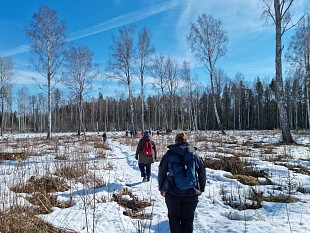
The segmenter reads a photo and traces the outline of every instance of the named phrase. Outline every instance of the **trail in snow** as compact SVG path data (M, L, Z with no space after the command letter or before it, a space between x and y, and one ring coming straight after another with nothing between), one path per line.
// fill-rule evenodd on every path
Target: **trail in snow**
M152 206L145 209L145 212L153 215L151 222L147 222L147 220L143 220L145 225L145 227L151 224L150 229L155 232L169 232L169 227L167 217L167 212L165 202L163 197L159 195L157 179L158 168L159 162L152 163L151 172L151 178L149 182L141 182L142 180L138 166L138 162L135 158L135 151L132 151L129 146L126 146L116 141L114 141L109 144L111 148L112 147L114 155L111 159L115 166L114 170L115 170L117 176L121 177L124 187L126 187L135 195L141 200L145 200L151 202Z

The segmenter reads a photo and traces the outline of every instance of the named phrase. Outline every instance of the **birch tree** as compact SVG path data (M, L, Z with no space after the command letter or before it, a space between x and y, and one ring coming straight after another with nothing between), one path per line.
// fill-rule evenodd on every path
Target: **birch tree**
M164 104L163 97L164 99L164 94L167 88L167 73L166 58L164 55L160 55L155 57L153 64L151 68L151 72L154 79L153 86L155 88L159 89L160 91L160 96L158 118L159 124L161 127L161 116L165 117L164 118L165 123L165 127L168 128L168 120L166 116L166 112L164 109Z
M49 8L45 6L41 6L38 11L33 15L32 20L30 24L25 30L26 36L29 38L31 51L37 56L31 60L31 61L36 70L46 79L46 82L41 82L37 80L42 88L43 88L47 91L48 107L48 125L47 138L51 138L52 126L52 90L58 81L56 75L57 70L59 69L62 63L63 59L63 50L64 52L67 36L65 32L66 28L65 22L63 20L59 20L57 11Z
M268 20L271 19L275 27L276 34L275 35L276 44L275 55L275 79L277 88L276 92L277 98L277 105L279 112L279 117L280 125L282 132L282 139L284 143L294 143L291 135L288 117L287 112L287 108L285 104L284 88L282 72L282 53L284 47L282 43L282 36L290 29L295 26L292 22L291 8L295 0L262 0L264 7L262 14L263 17Z
M150 64L153 53L154 55L155 49L151 43L151 36L149 31L145 26L139 34L138 44L139 56L139 71L140 77L139 75L141 87L141 125L143 130L145 129L144 124L144 109L145 111L144 103L145 77L145 73L147 69L147 68Z
M167 80L167 87L170 98L170 115L169 126L168 128L172 130L174 127L173 128L174 111L175 109L174 100L176 92L180 84L180 81L179 68L177 63L171 60L173 59L169 58L166 60Z
M211 90L212 97L214 110L217 122L222 134L226 134L222 125L218 112L215 94L214 91L214 82L213 78L216 64L221 57L225 55L227 48L228 38L225 31L221 29L223 23L219 20L214 19L211 15L202 14L198 18L196 23L192 23L189 34L187 37L188 42L192 52L197 59L201 62L207 70L209 74L210 78Z
M133 95L132 82L134 71L135 58L134 37L134 33L135 31L133 26L125 26L119 29L119 37L112 36L112 43L110 46L110 51L111 53L108 62L106 71L109 78L113 78L117 80L122 84L125 84L128 90L128 96L130 107L130 117L131 115L130 126L133 131L135 129L134 120L134 114Z
M305 85L306 104L307 110L307 117L308 125L310 125L310 15L307 15L299 24L295 34L291 38L290 44L288 49L288 53L286 55L287 60L291 63L291 66L295 69L301 69L304 75Z
M64 72L62 81L75 95L77 100L78 114L78 121L77 134L80 136L83 125L83 101L84 95L88 93L92 90L92 86L94 79L98 76L99 72L98 66L95 64L93 64L93 53L88 47L80 45L75 46L71 45L69 49L65 53L66 62L65 63L65 67L66 71Z
M3 136L4 126L4 121L5 117L4 112L5 99L7 98L8 90L10 84L13 79L14 79L15 75L14 68L14 64L12 59L13 58L0 55L0 88L1 108L1 130L0 135Z

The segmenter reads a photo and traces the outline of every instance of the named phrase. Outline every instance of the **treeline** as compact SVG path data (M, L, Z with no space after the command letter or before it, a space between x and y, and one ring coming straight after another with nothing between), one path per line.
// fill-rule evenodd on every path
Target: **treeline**
M221 72L217 72L216 81L216 98L220 115L225 129L248 130L274 129L279 127L279 123L275 93L275 81L263 81L258 78L252 83L247 83L239 72L234 80L230 80ZM195 83L189 87L185 85L179 88L173 96L167 93L148 96L145 101L144 112L144 126L148 129L157 129L164 130L169 129L198 130L218 130L217 124L213 108L211 91ZM82 131L98 131L131 130L131 110L128 98L123 97L115 98L106 98L100 93L98 97L86 100L83 104L83 118ZM23 89L17 93L18 111L12 112L5 112L6 116L4 121L5 131L36 132L46 132L47 126L46 98L42 94L35 96L27 93L27 89ZM304 82L302 77L296 76L286 80L285 91L289 122L292 129L309 129L307 116ZM77 130L79 118L77 100L68 98L57 89L53 94L52 127L52 132L72 132ZM135 130L141 130L141 98L133 97Z

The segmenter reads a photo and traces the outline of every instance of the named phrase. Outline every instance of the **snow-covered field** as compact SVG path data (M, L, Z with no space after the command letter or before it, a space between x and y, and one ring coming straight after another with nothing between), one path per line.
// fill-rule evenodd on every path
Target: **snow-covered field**
M169 227L165 202L158 192L157 175L159 160L152 166L152 176L150 182L141 182L140 172L134 154L139 137L133 138L125 138L124 132L108 132L107 146L112 150L102 147L101 135L96 133L88 133L84 136L78 137L73 134L53 134L52 140L45 140L45 134L24 134L6 135L1 139L0 148L0 184L0 208L3 214L10 207L18 205L27 206L32 206L29 200L38 190L28 193L17 191L15 187L22 187L34 180L38 180L43 177L59 178L65 171L73 168L77 171L86 171L79 177L73 176L65 179L66 189L49 193L57 197L57 204L50 208L46 203L42 206L48 213L38 213L39 217L57 227L71 230L77 232L169 232ZM219 170L207 169L207 183L206 192L201 195L195 215L194 226L194 232L265 232L303 232L310 232L310 168L310 134L303 132L294 132L293 137L297 145L279 145L280 137L280 131L227 131L226 137L215 131L203 132L189 133L189 142L193 143L201 157L237 156L249 162L256 170L268 173L268 179L274 184L264 184L266 178L259 178L260 185L250 186L242 184L236 179L229 179L230 172ZM262 193L265 198L275 196L296 198L297 202L287 203L262 201L262 208L240 210L230 207L227 203L237 203L240 208L246 203L252 204L249 198L251 190ZM152 136L159 150L159 157L165 153L167 145L173 143L174 133L168 135L164 134ZM127 208L119 205L126 202ZM132 205L137 209L130 209Z

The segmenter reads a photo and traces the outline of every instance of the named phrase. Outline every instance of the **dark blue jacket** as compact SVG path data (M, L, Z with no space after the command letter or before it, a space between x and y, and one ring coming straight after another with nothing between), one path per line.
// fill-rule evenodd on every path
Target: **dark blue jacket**
M206 180L206 172L203 160L197 154L194 147L190 145L186 142L182 142L172 145L168 146L168 150L169 149L163 157L160 163L158 173L158 183L159 191L168 192L175 195L180 196L189 196L200 195L205 190ZM196 169L197 181L198 181L196 187L191 189L183 190L178 189L173 183L170 176L168 176L169 168L168 170L169 162L169 157L176 153L182 155L189 153L193 153L195 156Z

